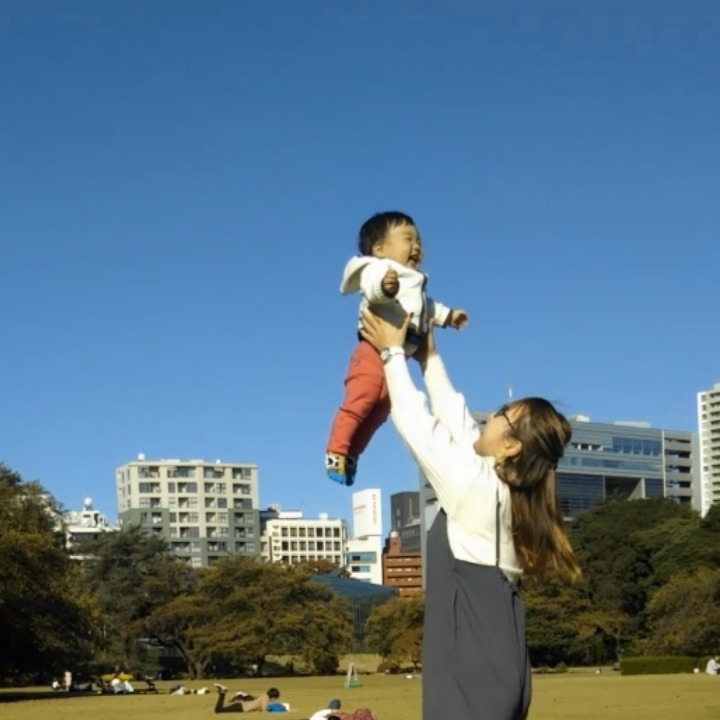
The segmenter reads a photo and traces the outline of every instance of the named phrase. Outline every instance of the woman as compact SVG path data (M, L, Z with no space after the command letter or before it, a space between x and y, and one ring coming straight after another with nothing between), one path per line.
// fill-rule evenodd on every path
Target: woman
M488 422L481 436L462 396L454 391L434 343L433 330L429 331L426 350L418 358L434 413L430 414L424 394L416 389L409 372L402 346L406 327L396 327L368 311L363 316L362 336L381 352L392 406L391 417L398 431L437 494L441 509L428 534L426 552L426 600L423 658L423 715L425 719L451 718L455 720L520 720L527 716L531 695L531 676L526 642L524 608L517 586L522 574L539 578L554 576L575 580L581 575L566 535L556 492L556 467L571 436L570 424L548 401L538 398L521 399L501 408Z

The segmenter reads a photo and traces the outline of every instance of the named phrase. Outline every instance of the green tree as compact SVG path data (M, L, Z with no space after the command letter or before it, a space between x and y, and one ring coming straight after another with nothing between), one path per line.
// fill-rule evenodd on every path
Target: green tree
M60 520L60 507L39 483L25 483L19 475L0 463L0 606L0 677L13 678L60 672L67 668L75 669L93 653L98 627L98 611L90 595L83 591L78 570L65 549Z
M338 656L344 652L351 639L352 621L346 605L325 586L312 581L310 574L302 569L284 565L267 565L245 556L228 556L202 572L196 593L204 612L203 619L188 630L196 651L206 657L224 659L238 672L249 663L256 663L261 670L267 655L287 654L300 656L318 673L337 668Z
M154 639L169 647L174 647L182 652L183 621L174 626L170 617L164 617L168 604L188 593L193 587L196 572L169 554L167 544L160 538L149 534L135 525L115 533L104 534L87 551L93 556L86 568L86 581L94 593L103 615L104 645L105 657L111 662L139 672L155 669L147 666L147 639Z
M424 615L425 599L422 595L406 597L394 597L373 609L365 625L365 642L367 649L380 655L385 659L391 659L397 641L410 631L419 631L419 637L421 642ZM412 636L408 636L401 641L399 647L406 647Z
M666 521L684 526L696 522L697 515L692 509L667 499L638 500L630 501L613 499L600 503L576 518L570 528L571 540L583 572L587 596L593 607L605 620L602 624L605 650L608 655L620 654L633 638L641 637L645 633L644 612L649 593L656 587L654 562L659 559L653 556L657 547L652 538L663 537L667 530L659 530Z

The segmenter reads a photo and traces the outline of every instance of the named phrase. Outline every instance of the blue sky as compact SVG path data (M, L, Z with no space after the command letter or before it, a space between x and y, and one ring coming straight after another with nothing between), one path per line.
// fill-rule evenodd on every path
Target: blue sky
M619 1L378 2L215 0L5 1L0 19L0 242L4 296L0 356L0 459L29 479L38 479L71 509L90 495L98 508L115 518L114 469L143 451L148 458L206 458L259 464L262 503L350 517L350 492L325 480L322 455L354 340L357 298L339 295L340 276L362 222L378 209L402 209L415 217L423 237L432 296L471 313L466 332L444 331L439 339L453 379L475 410L502 403L511 381L516 395L540 394L600 422L632 418L675 429L696 429L696 393L720 380L720 336L717 332L720 200L720 8L715 2ZM416 470L390 423L382 428L362 459L356 488L381 487L386 494L416 487Z

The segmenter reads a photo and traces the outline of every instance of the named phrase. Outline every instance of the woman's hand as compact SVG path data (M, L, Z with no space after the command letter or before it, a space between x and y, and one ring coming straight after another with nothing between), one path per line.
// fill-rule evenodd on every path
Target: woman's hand
M411 317L408 313L404 319L402 325L398 327L376 314L370 309L365 309L362 315L362 326L359 332L363 338L379 351L386 347L398 346L403 347Z

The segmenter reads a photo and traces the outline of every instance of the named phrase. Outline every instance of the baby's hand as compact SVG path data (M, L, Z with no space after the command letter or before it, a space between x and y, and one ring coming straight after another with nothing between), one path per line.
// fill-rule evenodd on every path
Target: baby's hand
M397 271L393 269L389 269L383 278L381 285L382 290L386 297L390 298L394 298L397 294L399 290L399 279Z
M469 317L467 312L463 309L454 309L450 311L449 325L458 330L464 329L469 324Z

